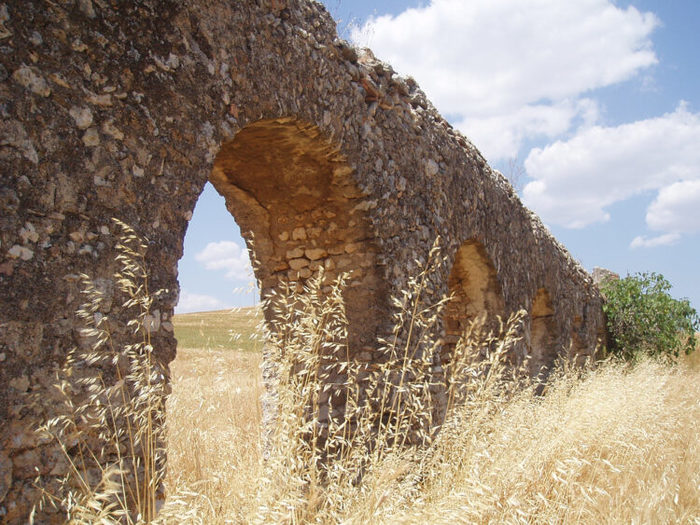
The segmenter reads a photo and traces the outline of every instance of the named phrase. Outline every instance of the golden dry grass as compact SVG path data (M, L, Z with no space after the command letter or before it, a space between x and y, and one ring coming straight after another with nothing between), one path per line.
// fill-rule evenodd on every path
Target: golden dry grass
M697 523L700 517L700 373L681 368L671 369L657 363L644 362L629 370L623 365L607 364L581 380L573 376L560 378L540 400L525 393L481 423L479 428L465 427L449 433L435 476L401 521L417 523L432 516L441 516L435 522L459 522L636 523Z
M260 457L260 426L261 414L260 353L223 350L181 348L171 367L173 390L167 405L168 423L168 463L167 492L175 497L168 499L168 505L177 505L175 522L222 523L227 519L242 523L255 505L255 498L251 491L255 480L262 476Z
M72 352L60 386L66 392L67 413L48 422L43 429L57 439L72 466L62 482L62 494L45 493L49 503L63 508L72 523L583 523L700 523L700 372L696 355L682 360L678 365L649 361L598 363L596 369L566 369L552 374L543 392L507 364L510 350L518 340L524 311L500 323L500 333L483 333L484 324L474 323L457 343L441 376L432 372L433 357L441 347L435 328L448 298L433 306L420 297L438 247L433 248L428 265L393 302L397 313L393 342L384 342L385 362L367 365L348 358L342 278L326 289L321 274L298 295L275 297L267 305L276 315L266 335L266 372L275 384L275 421L262 446L260 353L200 339L202 346L180 344L178 359L171 364L172 392L167 403L167 436L162 433L167 384L162 364L153 359L148 320L152 302L143 257L145 246L124 224L126 236L120 247L123 270L114 276L126 297L124 307L133 309L133 343L114 348L106 317L97 315L103 297L85 276L86 303L78 314L85 320L84 334L94 338L92 346ZM179 334L207 332L205 318L216 320L212 333L228 335L228 325L249 334L257 317L218 312L174 319ZM160 505L164 442L168 451L167 501L153 522ZM441 390L448 401L445 418L438 430L432 403ZM88 395L73 404L70 393L83 387ZM331 395L344 402L344 411L331 403Z
M289 510L287 523L451 523L700 523L700 370L682 366L672 368L650 361L631 367L610 362L583 376L572 372L559 378L541 398L526 390L506 400L494 394L469 407L448 426L421 460L399 454L390 455L371 467L360 486L340 485L309 489L296 504L305 511ZM259 354L197 349L181 349L173 368L173 392L168 405L169 445L168 501L163 518L171 523L246 523L267 521L264 506L270 504L270 493L281 494L299 489L290 480L289 487L279 486L283 477L275 476L275 487L265 483L271 473L261 460ZM337 508L317 510L318 490L332 490L336 493Z
M697 350L686 356L683 356L682 359L690 368L696 370L700 370L700 350ZM698 342L697 346L700 348L700 334L696 334L696 338Z

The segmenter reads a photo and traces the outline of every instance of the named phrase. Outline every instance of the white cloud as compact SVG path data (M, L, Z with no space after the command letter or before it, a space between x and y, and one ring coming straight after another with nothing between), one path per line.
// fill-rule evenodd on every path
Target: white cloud
M205 269L210 270L224 270L226 278L237 280L250 280L252 273L249 257L247 251L242 249L237 243L230 241L219 241L221 242L208 243L204 249L195 255L195 259L204 265Z
M591 119L590 105L577 100L581 95L591 90L623 81L657 62L649 37L659 22L653 14L640 12L633 7L619 8L610 0L581 0L564 2L560 0L432 0L428 6L408 10L398 15L370 19L364 26L353 31L352 37L356 42L369 44L377 56L391 63L400 73L414 76L428 96L443 113L457 116L458 127L466 132L490 160L513 155L524 139L538 136L553 137L569 129L577 118ZM362 42L366 35L370 36L369 42Z
M654 230L689 233L695 233L700 232L700 173L697 173L697 180L688 180L672 184L662 189L654 201L647 210L646 221L649 227ZM696 168L700 172L700 165ZM696 146L700 148L700 143Z
M636 236L630 244L630 248L650 248L675 244L681 237L679 233L667 233L669 234L664 234L654 237L649 238L644 236Z
M200 312L225 308L227 306L224 302L217 298L212 296L202 294L190 293L184 290L181 290L178 303L175 309L176 313Z
M526 105L508 114L500 114L481 117L468 118L459 122L455 126L472 140L489 159L515 158L524 139L537 136L553 139L567 132L576 118L582 119L582 126L590 125L598 119L598 104L590 99L575 100L564 100L549 104Z
M606 207L645 191L660 191L657 200L650 206L647 216L648 226L654 230L671 233L698 231L698 182L700 174L700 113L690 113L682 102L675 111L657 118L643 120L614 127L593 126L582 130L569 140L556 142L545 147L532 150L525 161L528 176L535 180L526 185L523 192L525 203L541 215L546 222L572 227L582 227L597 222L605 222L609 217Z
M439 110L449 116L455 126L469 136L490 161L515 157L526 141L547 140L547 147L532 150L524 163L530 181L523 190L524 200L549 223L578 228L609 220L609 206L645 192L656 198L647 210L646 221L651 234L635 237L630 246L647 247L667 245L678 241L683 234L700 232L700 146L700 113L692 113L683 102L673 112L657 117L617 126L599 126L600 111L594 90L637 77L639 89L654 89L653 65L658 63L650 37L660 22L654 14L623 6L614 0L431 0L422 7L409 9L398 15L375 17L351 33L355 43L370 46L378 57L391 63L402 75L413 75Z

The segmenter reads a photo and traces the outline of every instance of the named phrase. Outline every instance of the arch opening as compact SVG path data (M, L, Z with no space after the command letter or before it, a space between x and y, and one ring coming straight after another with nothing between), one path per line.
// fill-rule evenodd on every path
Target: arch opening
M324 283L329 283L342 272L352 272L344 296L347 321L349 357L363 361L375 359L377 333L382 317L376 310L382 310L386 295L376 262L377 249L367 211L371 206L352 178L353 171L343 157L316 127L293 119L276 119L255 122L241 129L231 141L223 145L214 161L210 182L224 198L227 210L233 217L248 248L263 298L274 292L284 293L287 283L296 283L300 292L305 282L324 270ZM275 415L274 401L267 394L275 385L265 361L270 357L260 346L256 352L183 352L185 360L177 363L178 370L189 370L177 376L176 395L188 398L182 406L189 406L189 397L200 396L199 401L211 402L227 411L228 423L236 423L225 432L257 433L273 422ZM319 419L333 417L344 412L343 379L339 373L324 380L338 383L338 387L323 392L317 399ZM201 416L201 425L210 427L202 430L202 439L212 439L224 431L220 428L222 420L217 411ZM178 463L187 469L191 458L179 448L173 450ZM244 467L259 457L260 449L255 448L241 457ZM276 313L270 308L262 314L271 322ZM206 383L208 377L216 377L216 384L210 388ZM234 395L222 395L225 388L233 388ZM196 377L190 377L189 368L197 368ZM184 440L175 436L172 447ZM237 401L235 408L229 405L232 399ZM260 363L264 371L260 378ZM196 470L208 465L198 465Z
M505 312L505 303L495 267L489 257L483 244L473 239L465 242L457 251L448 281L448 289L452 299L446 306L444 317L445 343L443 350L443 361L448 361L458 341L473 321L483 319L488 327L495 322L497 316L503 316Z
M325 138L317 127L291 118L258 121L246 126L237 133L233 140L223 145L215 160L210 180L216 189L226 199L226 207L236 220L254 261L254 270L263 299L275 291L282 292L286 283L296 283L299 290L307 280L323 269L325 283L329 283L342 272L350 272L350 281L344 295L348 322L348 344L352 355L374 344L380 316L373 312L383 301L383 286L376 264L377 251L367 211L371 206L351 177L353 171L339 151ZM263 313L269 322L274 312L268 310Z
M555 313L549 293L544 287L537 290L532 306L531 315L529 361L528 366L530 375L534 377L539 375L546 378L558 355L557 329L555 317Z

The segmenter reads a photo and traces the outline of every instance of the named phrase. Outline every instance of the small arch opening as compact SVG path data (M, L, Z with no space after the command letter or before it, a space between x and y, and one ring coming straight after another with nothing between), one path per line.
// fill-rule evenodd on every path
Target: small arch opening
M236 219L249 250L255 257L254 270L264 298L274 291L282 291L286 283L295 282L300 286L323 268L325 282L329 283L342 272L352 272L349 286L345 293L346 311L348 322L348 343L352 354L374 344L380 316L376 315L376 309L382 301L383 282L377 270L376 259L377 251L367 211L371 206L352 178L353 171L343 156L322 134L316 126L290 118L258 121L243 128L231 142L224 144L216 158L210 180L219 193L224 196L227 208ZM265 316L269 321L274 312L266 311Z
M498 316L503 316L505 312L505 306L501 288L495 267L491 261L482 243L473 239L467 241L458 249L448 281L449 292L452 298L446 307L444 317L445 343L443 350L443 361L449 360L455 346L471 322L483 318L489 327L495 321Z
M537 290L532 306L531 315L529 360L528 367L532 377L540 375L546 377L558 356L557 328L554 315L555 313L549 293L544 287Z

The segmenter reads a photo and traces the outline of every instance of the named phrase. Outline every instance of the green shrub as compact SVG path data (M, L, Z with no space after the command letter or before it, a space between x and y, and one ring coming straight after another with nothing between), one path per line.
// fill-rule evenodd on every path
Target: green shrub
M642 355L656 356L671 360L677 358L681 352L688 354L695 350L698 344L694 333L700 329L700 317L687 299L678 300L671 297L669 293L671 285L661 274L653 273L640 273L620 279L608 279L600 285L606 300L603 308L607 318L607 324L610 335L610 351L629 359Z

